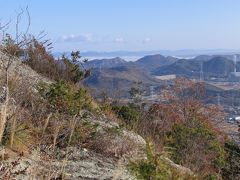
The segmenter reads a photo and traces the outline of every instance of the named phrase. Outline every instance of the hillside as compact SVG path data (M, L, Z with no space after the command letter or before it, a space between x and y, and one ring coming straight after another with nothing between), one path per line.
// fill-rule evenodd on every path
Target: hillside
M12 62L9 71L9 83L10 97L9 104L6 105L6 101L0 101L1 112L0 117L4 118L2 111L7 108L8 116L11 120L6 121L6 130L1 148L2 164L3 168L1 177L20 179L26 179L34 177L41 179L51 178L78 179L132 179L147 176L156 177L155 171L160 168L165 171L158 171L157 176L170 178L171 177L196 178L202 176L199 171L204 172L207 167L212 170L205 172L215 175L219 168L225 170L221 164L215 163L216 158L223 158L224 147L218 139L223 136L217 134L207 125L205 121L212 123L219 120L214 118L216 114L221 118L220 113L200 103L191 100L191 94L185 94L182 98L170 99L169 104L159 102L147 108L144 107L144 102L138 101L125 105L108 102L98 102L94 100L80 83L73 84L75 79L67 78L61 81L52 79L49 74L41 75L28 66L28 60L23 62L16 57ZM109 81L113 86L113 90L121 90L125 91L130 87L123 87L123 83L131 85L132 81L142 80L142 85L146 87L150 85L159 83L139 69L129 66L118 66L110 68L102 68L100 72L95 70L92 75L84 80L91 82L93 86L110 86ZM173 90L179 85L185 89L196 85L188 80L185 80L179 84L172 84L170 89L165 89L172 95L180 96ZM174 155L168 157L164 152L164 143L171 147L168 151ZM191 112L198 112L193 127L191 122ZM178 157L185 159L187 163L183 166L179 165ZM142 171L141 167L148 168L150 165L154 170L149 172ZM188 112L189 117L185 120L182 107ZM1 79L5 78L4 69L1 63ZM6 63L7 56L1 55L1 62ZM160 153L154 151L154 146L160 146ZM187 154L183 156L179 155L182 148ZM174 141L167 139L165 133L169 134ZM187 157L193 147L195 152ZM186 136L180 136L181 133L191 133ZM73 63L69 60L65 59L64 63ZM210 86L213 91L219 90L215 87ZM141 93L135 87L134 93ZM198 140L205 142L198 146ZM43 70L32 66L40 72ZM200 108L204 111L194 111ZM149 138L154 141L144 141ZM0 87L4 87L4 80ZM214 164L203 163L209 161ZM184 131L190 128L192 131ZM63 73L68 72L68 68ZM175 147L179 149L175 152ZM199 160L204 158L204 162ZM184 104L185 100L189 102Z
M124 96L124 97L129 96L129 91L133 84L133 82L136 82L141 81L144 87L146 88L150 86L151 85L155 85L159 83L159 82L146 73L140 69L133 66L126 65L124 66L119 66L111 68L107 68L101 69L101 71L97 69L93 70L92 75L84 81L84 84L88 87L94 90L94 93L99 94L103 91L107 92L110 96L114 94L114 93L118 93L121 97Z
M141 158L145 157L144 149L146 144L145 140L139 135L120 126L114 117L104 114L104 111L99 111L99 105L92 106L94 102L90 102L89 107L79 109L79 113L73 117L67 109L72 107L67 104L68 108L61 110L61 105L56 106L59 112L55 112L53 106L49 107L42 94L45 87L58 87L59 83L52 80L41 75L26 65L19 59L15 58L12 62L9 72L9 76L10 84L14 84L10 90L11 99L14 103L7 106L9 114L14 113L10 116L14 118L17 113L16 122L19 127L26 127L23 129L14 131L14 134L10 136L11 145L7 143L1 146L2 165L0 176L2 178L27 179L32 178L45 179L49 178L60 179L63 177L66 179L134 179L134 176L129 171L127 167L129 162ZM166 166L176 173L193 175L192 171L187 168L178 165L166 157L162 157ZM7 62L8 57L1 53L0 76L3 80L5 76L2 64ZM8 143L8 135L13 131L13 127L17 128L10 120L6 126L12 130L4 135ZM117 71L119 76L124 77L125 72L129 69L122 68L112 69L112 71ZM57 99L64 98L66 91L60 90L69 87L64 85L59 89L62 93ZM137 73L131 74L132 80L139 78ZM88 99L81 94L81 104ZM4 108L4 104L0 103L0 108ZM148 76L145 76L146 81L149 81ZM70 139L66 145L66 138ZM5 82L1 82L1 88ZM67 89L68 93L73 90ZM71 130L72 124L75 128ZM98 108L95 110L90 108ZM54 93L57 93L55 88ZM3 114L0 114L1 119ZM108 76L107 71L105 75ZM12 142L11 138L14 138Z
M175 62L176 60L177 62L177 58L172 57L170 56L166 57L159 54L155 54L157 55L153 55L145 56L142 58L139 59L134 63L138 66L146 70L146 71L150 71L158 67L171 64Z
M110 68L118 66L120 66L125 63L127 62L125 60L118 57L114 58L108 59L97 59L89 61L83 65L87 68Z
M203 63L203 72L209 73L215 75L220 75L227 76L232 72L234 71L234 63L233 61L223 57L215 57L211 59L210 60Z
M166 57L158 54L156 55L152 55L146 56L134 62L127 62L119 58L107 59L89 61L86 65L86 67L92 67L92 74L89 78L84 81L84 84L94 90L94 95L99 94L103 91L106 91L109 96L111 96L115 93L118 93L122 97L126 97L130 94L128 92L132 86L134 82L142 82L144 89L149 90L149 86L158 86L160 82L150 75L151 70L162 66L171 64L178 59L170 56Z
M66 179L84 179L88 178L93 179L110 179L114 177L124 179L129 179L131 176L124 167L124 163L121 158L125 155L125 158L140 152L139 150L144 147L145 141L138 135L120 128L118 124L104 115L97 116L87 110L82 110L84 114L85 118L82 118L80 123L83 129L97 133L102 139L102 143L107 143L108 147L100 147L100 145L95 144L95 150L91 150L78 145L60 148L60 154L56 158L45 160L52 152L41 149L38 149L38 142L37 137L27 137L36 139L37 141L31 144L31 148L28 150L28 142L24 142L19 144L14 144L14 151L10 148L1 146L1 156L7 156L6 160L2 161L2 165L5 169L3 173L9 170L9 172L6 177L21 179L37 176L41 179L46 179L49 175L57 177L61 175L62 161L68 155L68 162L66 165ZM36 72L16 58L12 63L8 80L15 81L14 89L11 89L11 97L18 103L20 97L14 97L21 95L21 101L23 103L25 100L33 102L25 102L28 103L39 103L38 100L39 95L37 91L39 83L43 83L52 84L54 81L44 77ZM7 62L7 56L1 54L0 57L0 74L1 80L4 79L3 63ZM30 113L34 113L32 107L21 106L21 104L17 104L15 105L23 111ZM135 145L131 148L122 146L127 142ZM16 122L24 125L24 119L21 119L22 122ZM116 132L108 133L111 129L116 130ZM25 91L26 95L22 95L20 91ZM55 118L49 120L53 123ZM13 167L11 163L17 163ZM1 85L5 82L1 82L0 86L4 87ZM0 177L5 177L1 173ZM24 152L24 155L18 155ZM121 131L121 135L117 133ZM18 133L14 136L18 137ZM120 148L128 148L125 150ZM34 133L37 133L36 128ZM60 118L59 121L63 121Z
M29 87L33 87L35 86L42 81L48 83L52 82L53 81L37 73L32 69L28 66L22 63L21 60L20 60L16 58L13 62L11 66L9 71L10 73L10 77L15 77L21 79L21 82L24 84L28 84ZM7 63L8 57L1 52L0 53L0 70L1 68L0 75L2 77L4 77L5 73L3 69L5 64ZM0 79L3 80L3 78Z
M240 180L240 63L239 34L240 1L203 1L199 2L181 1L131 1L127 0L111 1L94 0L90 1L41 1L17 0L15 1L2 1L0 14L0 180Z
M152 73L155 75L163 75L174 74L188 77L195 76L199 76L200 68L200 64L202 64L198 61L182 59L179 60L170 65L163 66L158 68L154 69Z
M230 73L234 71L234 64L233 60L228 57L220 56L212 56L214 57L208 56L200 56L193 59L188 60L184 59L179 60L176 62L172 64L160 67L153 70L153 74L155 75L159 75L176 74L176 75L189 77L198 78L200 77L201 66L202 66L202 70L205 76L212 76L225 77L229 76ZM238 61L237 63L237 71L239 71L239 67L240 63Z
M156 80L154 76L169 75L176 74L174 75L181 76L191 78L199 79L201 70L202 70L205 80L212 77L223 78L229 78L230 73L234 71L234 67L233 56L229 55L223 55L219 56L215 55L201 55L196 57L192 59L178 59L170 56L166 57L156 54L158 55L152 55L146 56L134 62L127 62L119 58L108 59L89 61L86 67L96 67L92 69L92 76L85 80L84 84L89 87L93 90L95 95L100 93L104 91L110 96L114 93L118 93L120 97L126 97L134 81L138 81L142 82L146 90L149 89L149 86L155 86L157 87L161 85L161 81ZM238 72L240 69L240 63L238 60L236 68ZM237 61L239 57L237 54ZM117 90L119 92L113 92Z

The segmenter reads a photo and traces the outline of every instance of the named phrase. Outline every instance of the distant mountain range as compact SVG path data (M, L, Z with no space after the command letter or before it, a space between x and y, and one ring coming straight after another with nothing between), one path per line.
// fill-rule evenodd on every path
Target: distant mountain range
M162 55L158 54L156 55L152 55L146 56L142 58L141 58L135 62L134 63L138 66L146 70L147 71L151 71L158 67L164 66L165 65L169 65L177 61L178 59L174 57L169 56L167 57L166 57Z
M132 86L134 81L135 82L141 81L143 86L146 87L153 85L157 86L159 83L156 79L146 73L138 68L131 66L127 67L129 66L121 65L123 66L118 66L110 68L93 69L92 74L91 76L84 81L84 84L93 90L93 94L98 95L102 93L100 92L105 92L110 96L116 96L123 97L128 96L128 92Z
M127 96L127 93L130 89L134 82L140 81L142 82L142 86L146 88L150 86L155 86L159 85L159 80L155 79L151 74L151 71L158 67L165 65L169 65L175 62L178 58L170 57L165 57L161 55L157 54L158 55L152 55L146 56L134 62L128 62L118 57L109 59L103 59L90 61L85 64L85 67L92 69L92 74L89 78L85 80L84 84L93 89L94 89L95 93L100 93L100 91L106 91L110 94L113 94L113 91L119 91L122 95Z
M203 72L205 77L216 77L223 78L228 77L230 73L234 71L234 55L201 55L193 58L187 59L178 58L171 56L165 56L158 54L152 55L145 56L133 62L129 62L122 59L118 57L114 58L106 59L97 59L90 61L85 64L85 67L92 69L92 75L84 81L84 84L93 89L97 95L101 91L106 91L110 94L113 94L113 91L119 91L122 95L126 96L132 85L134 81L141 81L144 88L148 90L150 86L160 86L162 83L162 81L156 78L156 76L169 75L173 74L177 76L181 76L198 79L200 77L200 73ZM240 55L236 55L236 61L237 59L236 67L237 71L240 71Z
M161 66L165 65L169 65L177 61L179 59L177 58L168 56L168 57L163 56L159 54L155 54L157 55L151 55L145 56L141 58L136 61L132 62L128 62L118 57L114 58L106 59L97 59L89 61L85 64L86 67L95 69L96 68L110 68L118 66L128 66L128 68L132 67L133 68L143 69L149 72L154 69Z
M86 56L87 57L89 56L94 57L92 56L99 57L113 57L120 56L118 57L127 56L145 56L151 54L160 54L166 56L174 56L187 57L196 56L204 54L213 55L217 54L220 55L232 54L236 54L240 52L240 50L226 49L212 49L200 50L188 49L185 49L181 50L165 50L147 51L121 51L103 52L98 52L94 51L82 52L82 56Z
M240 53L240 50L232 49L204 49L200 50L190 49L184 49L180 50L165 50L145 51L116 51L104 52L98 51L85 51L81 52L81 54L82 56L87 58L90 57L96 57L94 58L103 57L107 58L120 57L125 57L129 56L136 57L141 57L146 56L152 54L152 55L156 54L160 54L164 56L171 56L185 58L193 57L198 56L203 54L214 55L218 54L219 55L224 55L228 54L228 55ZM64 53L60 52L56 52L53 54L57 57L61 56ZM71 52L65 52L65 54L70 55Z
M121 65L127 63L125 60L118 57L114 58L108 59L97 59L89 61L85 64L86 68L110 68Z
M192 78L195 78L200 76L200 71L202 71L206 77L207 76L224 77L229 76L230 73L234 71L234 65L233 56L226 55L218 56L214 55L216 56L199 56L192 59L180 59L172 64L156 68L152 72L153 75L164 75L175 74L179 76L184 76ZM239 71L240 69L240 62L236 62L236 70ZM240 57L239 54L238 56L237 54L237 61Z

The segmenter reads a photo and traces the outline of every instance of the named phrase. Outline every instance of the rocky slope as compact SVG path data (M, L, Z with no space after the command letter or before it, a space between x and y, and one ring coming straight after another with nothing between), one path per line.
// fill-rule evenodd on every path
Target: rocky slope
M87 118L83 119L83 121L93 124L98 124L98 131L102 134L100 138L106 138L108 135L111 141L104 145L105 154L92 151L85 148L71 146L71 147L60 149L56 152L58 158L52 159L43 152L41 152L37 149L33 149L29 155L25 156L20 156L11 150L2 148L1 155L5 155L6 160L2 162L2 166L0 170L2 177L9 177L17 179L26 179L30 178L37 179L45 179L51 176L58 178L64 174L65 179L134 179L134 177L127 171L126 166L128 158L135 158L143 152L141 151L145 144L144 139L138 135L129 131L121 130L121 134L106 134L106 130L119 128L118 124L111 122L111 120L103 116L102 117L98 117L89 114ZM63 168L65 169L63 174L60 174ZM131 148L126 147L132 144ZM113 154L108 157L107 154ZM120 154L124 152L126 154Z
M5 147L1 147L0 154L2 158L0 169L0 178L21 179L45 179L49 177L59 177L63 175L59 172L64 172L63 176L67 179L134 179L125 168L127 161L125 160L135 156L139 153L141 153L145 143L144 139L138 135L120 128L118 124L111 119L102 114L93 114L87 111L83 113L85 117L81 119L82 123L88 126L94 127L94 132L96 134L94 145L92 148L84 148L80 146L70 146L66 148L58 149L54 153L54 158L51 157L51 152L46 149L46 151L42 151L42 147L40 148L33 147L28 153L22 153ZM18 82L24 84L26 88L30 88L34 91L39 82L51 83L54 82L40 75L30 68L22 63L19 59L14 59L9 70L9 78L17 78ZM8 59L5 55L1 54L0 57L0 75L2 81L5 75L4 66Z
M134 160L140 158L145 158L144 150L146 142L142 137L135 133L120 127L114 118L105 115L101 112L90 112L86 110L81 110L80 124L83 129L89 131L91 138L87 138L85 143L70 145L60 148L60 146L56 148L36 142L29 146L27 151L20 151L8 146L0 146L0 153L1 162L0 167L0 179L62 179L64 176L64 179L107 179L135 179L134 176L129 173L126 165L129 163L129 160ZM38 93L34 87L38 85L39 82L51 83L54 82L40 75L24 64L18 59L14 59L9 72L10 78L17 78L19 84L23 83L25 88L29 88L36 93ZM7 57L2 54L0 56L0 75L1 79L4 79L4 63L6 63ZM168 160L170 166L182 172L192 173L188 169L174 164L172 161Z

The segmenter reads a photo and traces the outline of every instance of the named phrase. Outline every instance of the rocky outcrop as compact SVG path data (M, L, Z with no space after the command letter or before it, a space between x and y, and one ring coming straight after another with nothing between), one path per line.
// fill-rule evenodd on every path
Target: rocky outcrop
M14 77L19 80L20 78L23 84L24 83L25 83L30 86L31 85L37 85L40 81L47 83L53 82L51 80L39 74L32 69L28 66L23 63L20 59L16 58L15 57L12 61L9 71L9 73L10 77ZM4 65L9 62L7 61L9 60L8 56L7 56L1 52L0 53L0 77L2 78L5 74L4 69Z
M40 157L38 158L31 156L27 158L26 157L22 157L15 159L10 159L2 164L0 171L1 173L1 178L19 179L55 179L63 177L66 179L94 179L98 180L117 179L134 179L125 168L112 159L107 158L96 153L88 151L84 149L80 149L73 147L69 148L61 151L59 155L60 156L64 157L62 161L56 160L40 160Z
M132 132L120 128L118 124L109 119L103 115L94 115L86 111L86 114L82 121L93 126L98 124L96 131L97 136L94 143L96 145L88 149L78 146L72 146L65 148L55 150L54 155L47 151L43 152L39 149L33 149L29 155L22 156L13 152L8 149L2 149L1 154L5 156L4 161L2 161L2 166L0 166L0 178L31 179L36 179L59 178L64 176L64 179L94 179L98 180L117 179L135 179L128 171L126 167L130 159L142 156L145 144L145 140L140 136Z
M0 152L2 159L0 166L0 175L1 179L7 178L12 179L38 179L59 178L63 176L67 179L133 179L133 178L126 169L127 159L141 152L145 144L144 139L135 133L120 128L118 124L101 113L92 113L85 111L82 118L80 120L82 124L87 124L92 127L95 127L94 130L95 135L92 140L92 144L87 148L80 145L70 146L66 148L56 148L54 152L50 151L43 151L41 147L33 147L28 154L18 153L6 148L2 148ZM51 83L52 81L40 75L26 65L19 59L13 59L9 71L9 77L23 84L25 88L31 88L31 90L35 90L35 88L41 81L45 83ZM5 76L4 67L9 58L0 52L0 76L1 78Z

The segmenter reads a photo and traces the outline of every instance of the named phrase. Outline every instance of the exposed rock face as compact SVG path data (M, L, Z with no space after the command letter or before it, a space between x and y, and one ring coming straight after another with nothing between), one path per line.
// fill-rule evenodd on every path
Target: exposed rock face
M66 150L62 150L60 153L61 156L65 157L66 154L68 158L62 161L53 160L53 161L36 160L31 157L27 158L22 158L15 160L4 161L4 168L6 169L1 168L1 174L6 174L6 177L17 179L40 179L57 178L64 177L64 179L94 179L98 180L117 179L134 179L125 168L124 166L111 159L109 159L98 154L81 149L71 147ZM16 162L17 166L11 166ZM65 170L61 173L63 169ZM10 171L7 173L8 169ZM1 178L4 178L2 175Z
M2 166L0 165L0 178L21 179L46 179L50 177L59 177L64 174L65 179L134 179L125 168L128 159L137 154L143 149L145 142L143 138L136 134L120 128L118 124L114 122L110 119L103 115L98 115L87 112L83 112L87 114L80 120L97 127L96 130L97 136L94 140L95 145L89 149L86 149L80 146L72 146L65 148L56 149L53 156L52 151L46 152L39 149L41 148L35 148L27 155L20 155L8 149L2 148L1 155L6 155L2 159ZM36 85L40 82L51 83L52 81L40 75L29 67L25 65L18 59L14 59L9 70L9 77L18 79L19 82L23 83L25 87L34 90ZM0 54L0 77L3 79L5 75L4 66L8 61L8 57L1 53Z
M50 158L52 153L47 154L37 149L33 150L30 155L22 156L15 154L13 156L11 151L2 149L1 154L5 154L5 157L10 156L16 158L8 158L4 161L2 161L3 165L0 169L0 177L4 178L5 177L19 179L47 179L48 177L57 178L64 176L64 179L94 179L98 180L117 179L134 179L134 177L130 174L126 168L129 159L139 157L137 156L142 156L145 144L145 140L140 136L132 132L119 128L118 124L109 119L103 115L96 116L88 112L88 114L82 121L93 124L99 124L96 130L98 135L95 141L99 141L99 145L95 142L97 146L95 150L91 149L87 149L77 146L73 146L61 149L57 149L54 153L54 158Z
M28 157L17 157L14 159L11 158L7 160L2 162L3 164L0 170L1 174L1 178L8 177L6 178L25 179L46 179L49 177L54 178L58 178L64 175L64 179L98 179L102 180L113 179L134 179L134 177L127 171L126 166L127 162L124 157L118 160L113 158L106 157L98 153L84 149L75 147L68 147L70 148L59 150L59 159L46 160L42 158L40 154L38 158L32 155Z
M46 83L48 83L52 82L52 81L45 77L44 77L36 72L28 66L23 63L22 62L20 59L15 58L12 62L12 63L9 70L10 77L16 77L19 79L21 79L22 83L25 83L30 86L33 85L35 85L42 81ZM8 58L8 57L1 52L0 53L0 76L1 78L4 77L5 73L4 68L4 64L6 64L9 59Z

